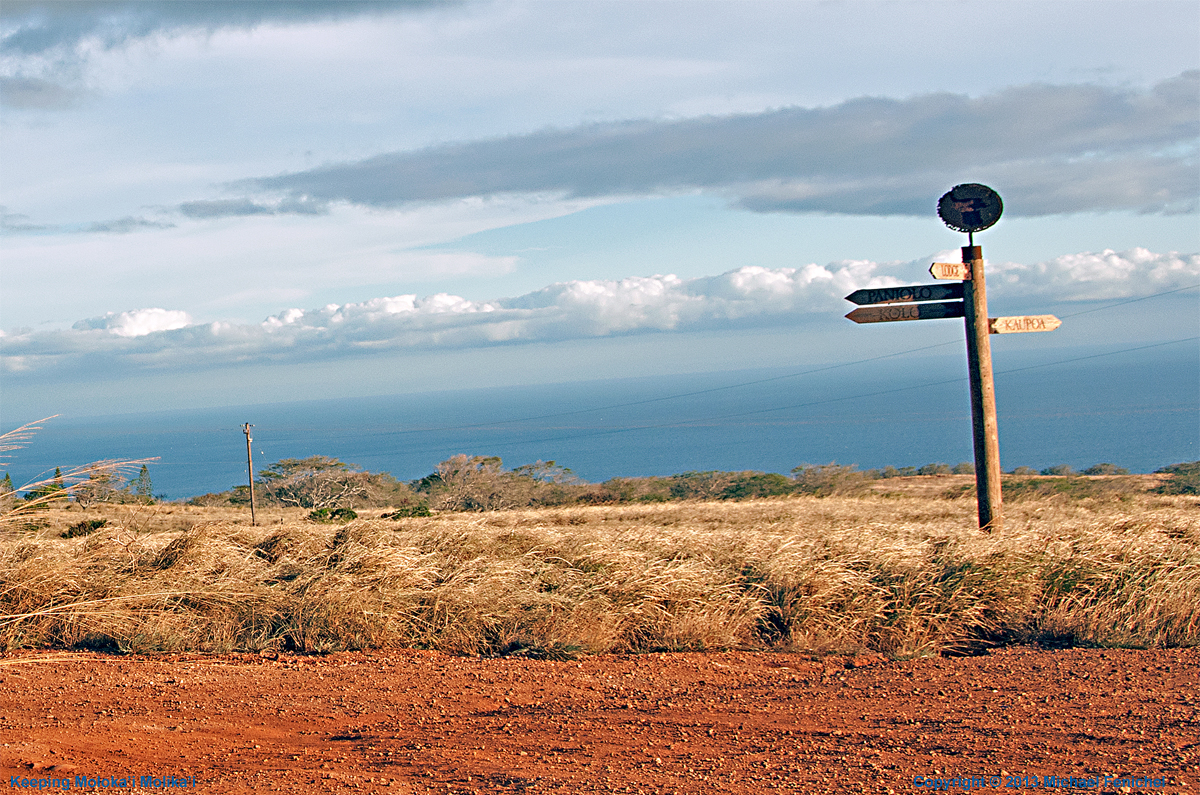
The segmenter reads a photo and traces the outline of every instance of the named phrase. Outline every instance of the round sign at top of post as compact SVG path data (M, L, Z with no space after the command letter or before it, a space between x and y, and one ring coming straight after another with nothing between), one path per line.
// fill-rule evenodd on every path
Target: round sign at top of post
M960 232L971 233L989 228L999 220L1003 211L1003 204L1000 196L993 189L981 184L968 183L957 185L941 197L938 203L938 215L948 227Z

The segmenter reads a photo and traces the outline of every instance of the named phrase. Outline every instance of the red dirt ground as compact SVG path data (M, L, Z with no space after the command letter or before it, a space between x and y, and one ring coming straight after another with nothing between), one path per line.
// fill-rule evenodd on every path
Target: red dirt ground
M1065 791L1072 776L1089 791L1200 792L1200 650L1044 650L1013 648L978 657L889 662L877 657L825 659L774 653L682 654L592 657L574 661L456 658L433 652L393 651L310 656L250 655L130 657L83 653L40 653L0 658L0 767L11 790L29 782L115 778L140 786L142 776L175 777L205 793L351 791L390 793L585 792L697 793L846 792L901 793L975 789ZM1104 776L1142 778L1107 783Z

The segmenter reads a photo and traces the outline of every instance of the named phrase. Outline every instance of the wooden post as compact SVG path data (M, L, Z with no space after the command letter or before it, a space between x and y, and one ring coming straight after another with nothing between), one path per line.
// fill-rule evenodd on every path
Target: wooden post
M969 370L979 527L992 533L1002 528L1002 498L997 419L989 335L989 327L983 257L981 247L971 245L962 249L963 264L970 268L971 279L963 282L965 326Z
M252 526L256 525L256 510L253 477L254 479L253 467L252 450L251 443L252 441L250 429L253 425L245 423L243 429L246 438L248 462L249 489L250 499Z

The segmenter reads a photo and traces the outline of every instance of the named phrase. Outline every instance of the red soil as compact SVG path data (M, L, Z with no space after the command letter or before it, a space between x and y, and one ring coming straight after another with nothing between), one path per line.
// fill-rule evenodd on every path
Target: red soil
M201 792L319 792L337 790L392 793L581 792L934 792L922 779L963 779L950 792L971 789L1065 791L1065 780L1100 778L1094 791L1200 792L1200 650L1041 650L1014 648L979 657L888 662L876 657L814 661L804 656L772 653L681 654L587 658L572 662L458 658L430 652L394 651L311 656L251 655L128 657L83 653L41 653L0 658L0 761L5 783L20 788L22 779L76 784L76 775L91 779L177 776ZM1152 779L1105 783L1104 776Z

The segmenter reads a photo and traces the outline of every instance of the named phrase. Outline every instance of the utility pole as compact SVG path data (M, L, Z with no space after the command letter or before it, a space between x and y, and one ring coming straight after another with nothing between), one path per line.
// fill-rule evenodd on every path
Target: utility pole
M252 439L250 429L254 426L248 423L244 423L243 432L246 437L248 468L248 477L251 512L251 522L252 526L256 525L256 510L254 488L254 474L251 443Z

